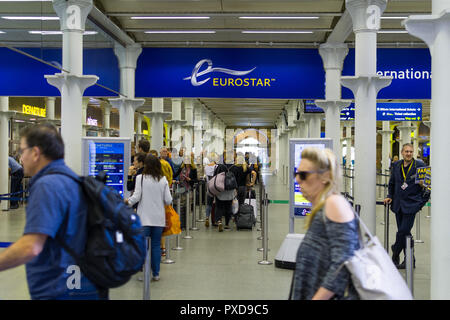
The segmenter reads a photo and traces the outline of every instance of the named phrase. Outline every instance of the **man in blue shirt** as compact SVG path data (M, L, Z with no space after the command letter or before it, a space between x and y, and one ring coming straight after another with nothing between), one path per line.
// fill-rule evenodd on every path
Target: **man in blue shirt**
M23 170L22 166L12 157L10 155L8 159L11 178L11 193L16 193L22 191L22 180L24 176ZM11 200L10 203L10 209L15 209L19 208L19 206L18 201ZM21 195L21 194L16 194L12 196L17 198L22 196Z
M25 174L32 177L30 184L30 193L26 210L26 223L24 233L21 238L0 254L0 271L26 264L27 280L31 299L99 299L96 287L83 275L72 257L58 243L57 239L66 243L80 256L84 250L87 235L86 230L87 205L80 185L71 178L61 174L45 174L51 172L64 172L76 178L76 174L64 164L64 142L55 127L49 124L40 124L26 128L21 134L20 152Z

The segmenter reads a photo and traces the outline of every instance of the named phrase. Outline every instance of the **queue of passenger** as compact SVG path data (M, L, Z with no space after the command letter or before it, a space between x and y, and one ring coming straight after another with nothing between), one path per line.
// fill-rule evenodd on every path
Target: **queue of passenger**
M52 124L39 124L25 129L21 134L20 149L21 160L25 174L31 176L25 228L23 236L0 254L0 271L26 264L28 285L32 299L108 299L108 290L101 290L77 269L74 253L80 256L84 252L88 234L85 227L88 209L77 175L64 164L64 145L61 135ZM302 151L300 165L296 170L295 177L306 199L312 203L312 211L307 221L307 231L297 253L297 261L292 284L292 299L359 299L360 295L348 270L341 267L344 262L349 260L360 247L358 220L348 202L339 192L340 169L336 156L328 149L307 148ZM129 177L127 187L133 191L132 195L123 201L130 206L137 205L136 212L140 219L144 235L150 239L152 279L156 281L160 280L161 238L163 230L166 225L165 206L171 204L173 199L169 189L174 177L179 177L180 186L188 191L198 179L197 170L193 155L185 155L183 163L173 176L172 169L163 148L161 158L157 158L157 152L149 149L148 141L139 141L138 152L134 157L133 167L129 168ZM241 203L247 192L251 193L255 178L252 167L245 163L245 155L226 152L219 160L215 154L210 154L204 170L207 180L222 172L232 172L236 183L236 192ZM211 216L215 206L215 221L220 232L231 227L231 199L207 196L207 216ZM66 247L60 243L71 244Z

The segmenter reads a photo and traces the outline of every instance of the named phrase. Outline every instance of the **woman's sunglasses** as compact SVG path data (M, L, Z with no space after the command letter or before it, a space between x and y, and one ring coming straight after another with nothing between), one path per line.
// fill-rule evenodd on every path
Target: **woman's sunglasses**
M325 171L321 170L317 170L313 171L300 171L294 172L294 180L298 174L300 180L306 180L309 174L314 173L322 173Z

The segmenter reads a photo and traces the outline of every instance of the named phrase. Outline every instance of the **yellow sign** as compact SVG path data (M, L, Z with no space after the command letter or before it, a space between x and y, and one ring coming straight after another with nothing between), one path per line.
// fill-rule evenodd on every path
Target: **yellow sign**
M23 113L26 114L42 117L46 117L46 110L45 108L41 108L24 104L22 106Z

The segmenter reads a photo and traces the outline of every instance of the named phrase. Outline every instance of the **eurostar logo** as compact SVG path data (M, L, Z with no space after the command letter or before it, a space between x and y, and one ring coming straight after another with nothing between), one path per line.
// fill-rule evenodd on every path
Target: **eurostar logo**
M197 78L210 73L216 72L228 74L236 76L241 76L246 75L250 73L256 69L256 66L250 70L244 71L240 71L223 68L219 67L213 68L212 60L208 59L201 59L195 66L192 72L191 76L183 78L183 80L191 80L191 84L194 86L200 86L204 84L210 80L210 77L200 81L199 82ZM200 68L207 62L208 66L205 71L200 71Z

